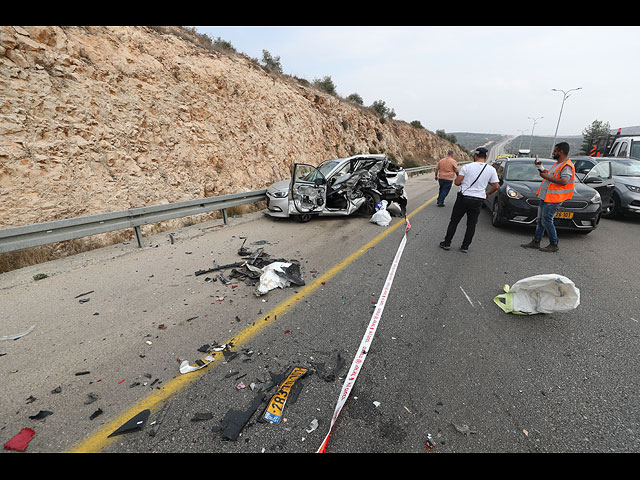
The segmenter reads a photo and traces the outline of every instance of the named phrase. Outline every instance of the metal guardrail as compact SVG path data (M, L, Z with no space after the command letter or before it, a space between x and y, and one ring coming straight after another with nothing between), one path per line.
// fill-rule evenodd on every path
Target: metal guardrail
M0 253L4 253L47 244L79 238L91 235L130 228L134 228L139 247L143 247L143 238L140 230L140 226L166 220L210 212L216 210L222 210L223 218L225 225L227 221L225 209L245 204L258 202L266 199L266 189L254 191L178 202L168 204L137 208L60 220L0 229Z
M140 226L172 219L210 212L216 210L222 210L224 224L228 223L225 209L237 206L266 200L266 189L254 191L178 202L168 204L137 208L60 220L0 229L0 253L4 253L62 241L80 238L91 235L130 228L134 228L138 244L141 248L144 244ZM435 165L405 169L409 175L429 172L435 169Z

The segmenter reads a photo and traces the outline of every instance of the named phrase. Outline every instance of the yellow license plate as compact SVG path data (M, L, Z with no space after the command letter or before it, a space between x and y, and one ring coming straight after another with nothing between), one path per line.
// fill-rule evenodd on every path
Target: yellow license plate
M278 389L271 399L263 415L264 420L276 424L280 422L286 401L292 388L297 380L306 374L308 370L305 368L295 367Z
M555 217L558 218L572 218L573 216L573 212L556 212Z

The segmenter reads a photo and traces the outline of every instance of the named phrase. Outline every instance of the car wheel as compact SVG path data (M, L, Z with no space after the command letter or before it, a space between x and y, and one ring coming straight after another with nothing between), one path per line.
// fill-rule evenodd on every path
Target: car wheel
M305 223L310 221L313 217L313 215L308 213L305 214L297 215L294 216L296 220L300 223Z
M361 208L363 213L367 215L373 215L376 210L376 206L380 201L380 196L374 192L369 191L364 193L365 201Z
M503 225L503 221L501 219L501 214L498 203L498 199L496 199L494 203L493 203L491 215L491 221L493 226L498 227Z

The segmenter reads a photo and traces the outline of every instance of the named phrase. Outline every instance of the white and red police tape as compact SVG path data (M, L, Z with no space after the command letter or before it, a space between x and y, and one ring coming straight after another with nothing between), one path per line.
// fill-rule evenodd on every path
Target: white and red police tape
M393 281L395 274L407 240L406 233L410 230L411 226L408 217L405 215L406 225L405 232L385 281L383 289L377 303L369 324L360 344L359 350L354 359L344 383L332 418L330 428L324 440L317 453L325 453L330 435L338 416L350 394L359 373L360 372L380 321Z

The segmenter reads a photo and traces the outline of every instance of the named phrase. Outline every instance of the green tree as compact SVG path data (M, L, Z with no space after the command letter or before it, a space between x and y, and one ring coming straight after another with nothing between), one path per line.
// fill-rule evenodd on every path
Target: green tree
M265 69L279 73L282 73L282 67L280 61L280 56L274 57L271 54L271 53L266 50L261 51L263 54L262 63Z
M591 124L584 129L582 133L583 137L583 141L581 145L581 153L588 154L591 148L591 144L590 140L594 137L600 136L604 136L609 134L611 129L609 122L605 122L597 120L594 120Z
M348 101L352 101L351 102L361 106L364 105L363 99L362 98L359 94L355 93L351 93L347 98Z
M388 108L385 101L377 100L372 103L371 107L376 114L381 118L386 118L393 119L396 115L393 109Z
M330 94L331 95L336 95L336 87L332 80L330 76L326 76L321 79L313 79L313 86L318 89Z

